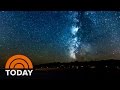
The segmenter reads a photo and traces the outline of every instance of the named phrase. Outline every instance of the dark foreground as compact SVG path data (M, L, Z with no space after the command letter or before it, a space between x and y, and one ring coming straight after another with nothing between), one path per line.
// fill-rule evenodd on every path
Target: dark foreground
M31 77L25 77L27 76L21 77L11 77L13 76L7 77L5 72L4 69L1 69L0 72L0 79L31 79L35 80L33 79L46 80L109 80L113 79L113 80L115 79L116 80L120 79L120 61L118 60L110 60L106 61L86 62L82 63L78 62L66 63L57 63L47 64L35 66L34 70Z

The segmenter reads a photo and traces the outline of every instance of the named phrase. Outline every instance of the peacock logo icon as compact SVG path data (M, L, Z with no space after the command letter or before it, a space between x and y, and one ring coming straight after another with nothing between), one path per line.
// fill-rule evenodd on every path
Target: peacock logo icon
M5 70L7 74L7 76L11 76L9 75L14 76L31 76L31 75L33 71L33 67L32 63L30 59L24 55L15 55L11 57L7 60L5 67Z

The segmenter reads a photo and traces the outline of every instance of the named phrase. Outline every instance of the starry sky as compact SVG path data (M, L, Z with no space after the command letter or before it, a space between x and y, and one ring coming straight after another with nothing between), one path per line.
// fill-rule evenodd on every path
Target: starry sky
M6 60L13 55L18 54L23 54L30 58L34 65L38 64L54 62L62 62L83 61L101 60L114 59L120 59L120 12L114 11L0 11L0 62L1 60L0 65L5 64Z

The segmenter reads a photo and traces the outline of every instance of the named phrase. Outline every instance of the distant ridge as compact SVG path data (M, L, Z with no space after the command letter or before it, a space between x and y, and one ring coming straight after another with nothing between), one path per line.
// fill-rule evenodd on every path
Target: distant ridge
M52 67L50 66L57 66L55 67L62 65L79 65L77 66L86 65L84 66L89 65L100 66L101 67L105 65L112 66L114 65L115 67L116 65L120 66L120 60L114 59L110 59L106 60L93 61L79 62L80 61L70 62L69 63L67 62L63 63L59 62L49 63L43 64L35 65L35 67L48 66Z

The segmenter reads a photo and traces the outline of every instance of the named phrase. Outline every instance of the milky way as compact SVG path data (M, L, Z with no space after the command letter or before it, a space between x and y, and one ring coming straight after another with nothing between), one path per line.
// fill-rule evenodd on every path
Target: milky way
M2 63L4 64L7 59L11 56L15 54L23 54L27 56L32 60L34 64L37 64L53 62L61 62L82 61L100 60L115 59L120 59L120 12L114 11L1 11L0 14L0 58Z

